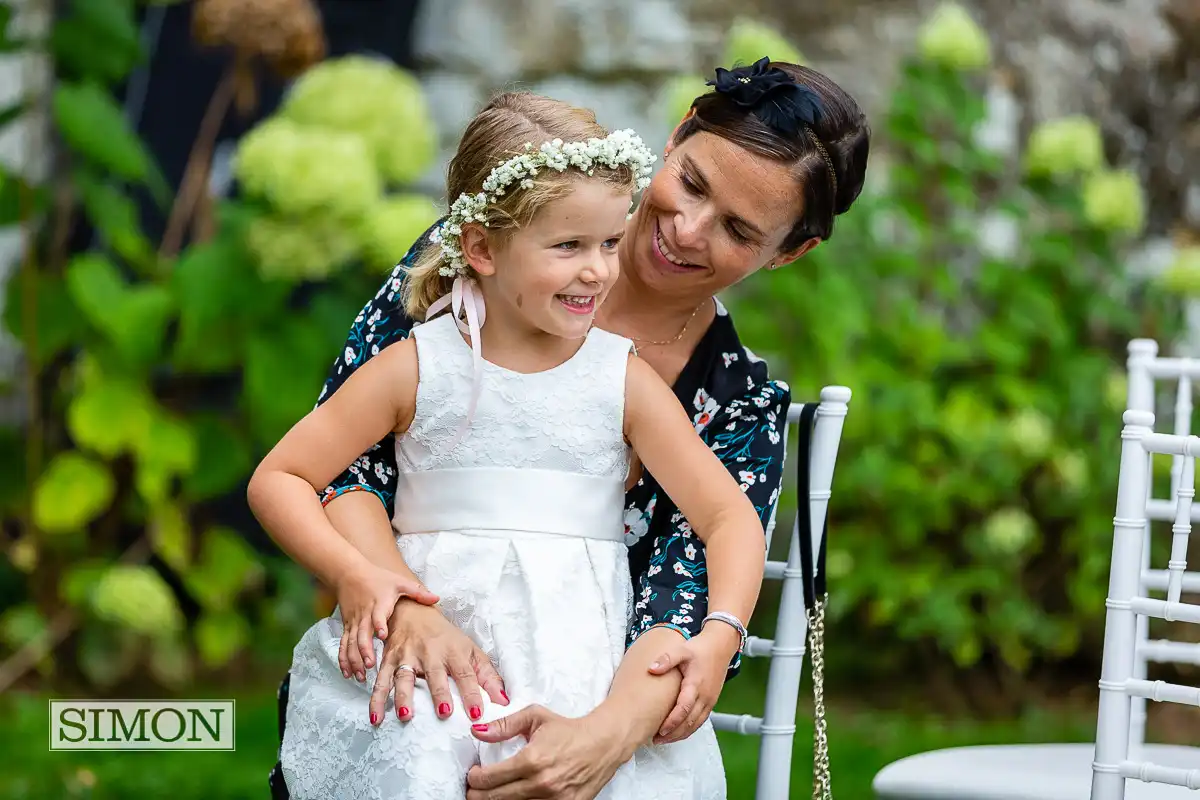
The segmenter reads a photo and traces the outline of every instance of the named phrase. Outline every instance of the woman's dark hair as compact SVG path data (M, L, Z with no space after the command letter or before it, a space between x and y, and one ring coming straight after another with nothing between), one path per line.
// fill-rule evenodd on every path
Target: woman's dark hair
M680 125L674 139L675 145L702 131L718 136L754 153L793 167L804 190L803 211L782 243L780 251L792 250L813 236L827 241L832 235L835 217L848 210L862 191L869 151L870 129L865 115L855 100L831 79L807 67L763 59L754 65L730 71L718 68L714 90L693 101L692 114Z

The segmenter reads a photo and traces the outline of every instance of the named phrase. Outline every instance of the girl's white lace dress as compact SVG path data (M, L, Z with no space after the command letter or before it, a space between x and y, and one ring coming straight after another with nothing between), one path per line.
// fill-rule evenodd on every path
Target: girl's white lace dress
M575 356L556 368L527 375L482 362L482 391L466 436L450 449L467 414L475 366L470 349L447 314L415 328L419 371L415 419L396 445L401 473L393 524L404 560L440 599L445 614L492 658L505 682L511 706L484 705L484 722L537 702L565 716L584 716L604 699L624 653L632 593L621 519L630 452L622 437L628 340L594 328ZM425 681L417 680L412 721L401 724L390 699L380 727L368 724L368 701L376 670L368 671L366 684L343 678L336 658L342 626L338 613L315 624L295 647L281 764L292 799L448 800L465 797L467 770L474 764L490 764L515 754L525 743L523 738L497 745L478 743L457 694L452 718L438 719ZM684 742L643 748L618 772L600 797L612 800L647 798L690 800L725 798L725 777L714 731L709 722Z

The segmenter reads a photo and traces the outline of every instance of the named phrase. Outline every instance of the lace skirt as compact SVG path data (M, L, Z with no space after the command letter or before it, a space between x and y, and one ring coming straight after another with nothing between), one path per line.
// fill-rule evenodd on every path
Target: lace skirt
M562 715L576 717L588 713L604 699L623 654L632 599L625 546L613 542L556 536L477 533L403 534L397 541L407 563L441 600L444 613L489 655L502 675L512 702L508 708L485 703L483 721L490 721L537 702ZM448 720L438 720L426 682L417 680L411 722L400 723L390 697L380 726L369 725L368 702L376 671L368 670L366 683L343 678L336 660L342 625L337 613L311 627L295 648L281 757L282 770L292 799L453 800L466 797L466 773L473 764L490 764L512 756L525 745L523 738L494 745L479 742L470 734L471 723L456 692L454 714ZM609 800L656 798L684 800L723 800L726 783L714 732L708 723L687 740L669 745L644 747L620 769L600 797ZM376 641L376 659L381 657L383 643Z

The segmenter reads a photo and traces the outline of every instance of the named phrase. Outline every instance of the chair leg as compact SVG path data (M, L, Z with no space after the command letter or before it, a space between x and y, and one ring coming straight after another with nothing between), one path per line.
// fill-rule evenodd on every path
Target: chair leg
M1145 496L1149 475L1150 460L1142 445L1142 437L1152 431L1153 415L1147 412L1127 411L1124 416L1121 455L1105 626L1091 800L1124 800L1125 780L1119 773L1120 765L1127 760L1130 735L1131 699L1125 687L1133 672L1135 657L1137 616L1130 607L1130 601L1138 594L1145 532Z

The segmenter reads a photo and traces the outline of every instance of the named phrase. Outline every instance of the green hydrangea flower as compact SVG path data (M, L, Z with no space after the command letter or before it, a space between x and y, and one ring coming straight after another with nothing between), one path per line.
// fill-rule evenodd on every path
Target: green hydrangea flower
M91 607L99 618L125 627L142 634L153 636L164 636L178 632L183 627L183 618L172 590L157 572L148 566L136 565L115 565L107 570L97 583L91 595Z
M1050 422L1042 413L1026 408L1010 419L1007 426L1008 439L1018 452L1030 459L1042 459L1048 452L1053 440L1053 430Z
M1025 157L1026 171L1034 177L1049 177L1091 173L1103 167L1105 162L1101 130L1095 122L1086 116L1076 115L1046 121L1036 126L1030 135L1026 148Z
M986 34L962 6L955 3L945 3L938 7L919 32L918 47L921 57L928 61L959 71L974 71L987 68L992 61L991 44Z
M987 519L984 526L984 540L989 549L998 554L1015 555L1027 549L1036 536L1036 526L1034 521L1025 510L1017 508L1006 508L996 512Z
M426 196L415 194L403 194L388 197L367 212L360 225L360 241L367 268L389 272L405 254L416 240L440 215L438 207Z
M1189 298L1200 297L1200 246L1193 245L1179 250L1173 263L1159 277L1159 282L1170 291Z
M1114 170L1094 173L1085 180L1082 190L1085 220L1096 228L1111 233L1133 235L1141 232L1145 221L1145 203L1140 182L1136 174L1128 170Z
M260 274L266 279L294 281L319 280L328 277L357 255L357 243L352 234L352 227L328 216L317 216L309 219L293 219L270 217L259 217L252 221L247 230L246 243L257 262Z
M416 77L390 62L375 58L357 55L327 60L305 72L290 90L279 113L284 117L308 127L318 127L355 134L365 141L381 175L389 182L403 184L412 182L430 168L436 156L437 133L424 92Z
M234 173L247 193L266 199L273 207L286 215L332 215L340 217L356 217L378 201L382 190L380 180L370 151L361 137L353 134L304 127L277 116L265 122L248 133L240 142L234 158Z

